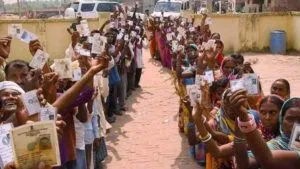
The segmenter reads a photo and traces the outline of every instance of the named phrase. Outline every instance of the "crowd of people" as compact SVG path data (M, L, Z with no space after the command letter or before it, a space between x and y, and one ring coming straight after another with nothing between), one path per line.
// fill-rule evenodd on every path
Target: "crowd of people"
M189 152L198 164L209 169L222 168L265 168L269 169L282 168L297 168L300 164L299 147L291 146L294 125L300 121L300 98L290 98L290 86L288 81L284 79L277 79L270 87L270 95L264 95L259 79L251 67L251 63L246 62L242 54L234 54L225 57L223 53L224 47L220 33L211 33L210 26L213 22L204 12L200 25L196 25L194 18L183 18L165 17L162 11L162 17L152 18L147 10L143 19L135 11L131 16L126 8L116 8L109 21L105 22L101 28L87 32L77 26L83 24L81 16L67 30L70 35L71 42L65 53L67 59L71 60L72 67L80 68L80 79L68 78L61 78L56 70L56 62L52 65L48 62L40 69L34 69L29 62L20 59L6 62L10 55L12 36L0 38L0 60L1 70L0 95L1 111L0 115L1 125L10 123L16 127L39 121L38 114L30 116L22 99L22 94L35 90L41 106L52 105L56 110L57 114L54 121L57 127L61 166L55 168L68 169L80 169L101 168L101 163L107 156L105 137L111 123L116 122L116 115L120 116L127 110L126 101L134 90L141 87L139 83L141 78L143 66L143 49L149 46L151 58L161 61L162 65L173 72L174 85L179 97L178 123L179 131L187 136L190 146ZM29 50L33 57L43 48L39 40L35 39L29 42ZM31 165L28 169L49 168L41 158ZM5 169L16 169L15 161L3 165ZM97 44L94 37L99 37L101 43Z
M82 25L82 20L81 16L77 16L77 21L70 26L67 31L70 35L71 42L65 53L65 59L71 60L70 64L74 72L72 78L64 78L66 73L57 72L58 61L51 65L49 61L40 69L32 68L30 63L21 59L11 61L6 64L6 59L10 58L10 52L12 44L12 36L7 36L0 39L1 76L0 89L1 111L0 117L1 125L12 123L15 128L30 123L39 121L39 113L30 117L23 103L22 94L35 90L41 106L51 105L55 108L57 113L55 122L59 136L59 146L61 166L54 168L69 169L89 169L93 168L98 169L103 167L101 163L107 156L107 152L105 140L105 136L111 126L110 123L116 122L116 115L121 116L127 110L126 101L133 91L141 87L139 83L141 78L143 66L143 51L148 45L143 26L144 24L140 16L135 12L130 16L127 8L121 9L116 8L109 20L105 22L101 28L88 32L76 29L82 29L77 25ZM39 52L43 51L43 47L38 39L30 40L29 46L29 50L33 57ZM52 166L47 166L45 161L39 159L30 166L25 169L48 168L52 168ZM16 168L16 163L13 161L6 164L2 164L4 169L11 169ZM80 79L75 80L75 71L80 68ZM98 46L94 40L96 37L101 37ZM64 65L63 70L68 70L68 65ZM92 51L100 51L100 53L95 53Z
M299 168L300 164L300 153L299 148L291 145L295 145L292 135L296 134L296 142L299 134L293 127L300 121L300 98L291 98L290 84L287 80L280 78L270 86L270 95L265 95L262 89L260 80L252 68L250 62L246 62L242 54L233 54L229 56L224 56L224 44L219 33L211 32L210 27L212 23L211 18L202 12L202 18L200 25L196 25L194 18L179 18L165 17L148 19L147 28L150 33L149 43L151 56L156 59L160 59L163 66L170 69L173 73L174 83L179 99L179 130L186 135L190 147L189 152L196 162L207 169L244 168L266 168L270 169Z

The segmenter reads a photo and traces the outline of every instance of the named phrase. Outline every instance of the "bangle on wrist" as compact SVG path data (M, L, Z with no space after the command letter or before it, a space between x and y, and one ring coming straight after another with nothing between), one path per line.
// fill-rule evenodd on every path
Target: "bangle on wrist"
M206 143L212 139L212 136L209 132L207 136L208 136L206 139L200 140L204 143Z
M246 141L246 139L235 136L234 137L234 143L245 143Z
M238 126L240 129L242 133L248 133L253 132L256 128L257 126L253 115L252 114L248 114L249 120L250 121L244 122L240 121L239 117L237 118L238 122Z
M212 137L213 136L209 133L206 133L208 134L204 137L201 137L201 135L199 135L199 139L204 143L208 142Z

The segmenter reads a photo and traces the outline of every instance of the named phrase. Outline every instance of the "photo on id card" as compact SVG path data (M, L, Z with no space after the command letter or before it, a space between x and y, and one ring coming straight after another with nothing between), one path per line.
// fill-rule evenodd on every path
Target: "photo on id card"
M8 35L13 37L15 38L19 38L21 36L22 30L22 25L20 24L12 24L8 26Z
M290 138L289 147L290 150L299 151L300 151L300 124L298 123L294 123L294 124L291 136Z
M28 169L36 167L41 160L48 166L57 166L61 165L57 131L55 123L52 121L44 121L42 122L36 122L31 124L23 125L19 127L12 129L10 135L12 139L12 143L14 159L15 164L18 169Z
M36 35L26 30L22 30L20 37L20 39L21 41L26 43L29 44L31 40L32 41L38 39Z
M247 90L249 95L258 95L260 91L259 90L259 85L258 76L256 74L252 73L253 74L244 74L243 77L244 81L244 85Z
M39 117L40 121L44 121L55 120L56 118L57 111L55 107L54 108L51 104L47 104L46 106L41 108L41 113L40 111Z

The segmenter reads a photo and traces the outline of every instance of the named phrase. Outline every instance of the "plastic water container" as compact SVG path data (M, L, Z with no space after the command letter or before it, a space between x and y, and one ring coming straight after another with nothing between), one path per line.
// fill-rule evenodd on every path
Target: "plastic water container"
M285 54L286 52L286 32L282 30L275 30L271 32L270 45L270 47L271 53L276 54Z

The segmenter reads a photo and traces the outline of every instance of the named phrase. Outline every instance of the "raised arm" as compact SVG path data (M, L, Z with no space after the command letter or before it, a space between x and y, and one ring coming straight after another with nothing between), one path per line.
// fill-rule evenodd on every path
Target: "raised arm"
M60 97L53 103L53 106L57 108L58 112L61 111L69 105L81 92L88 82L92 80L95 74L104 69L107 68L108 64L108 58L103 56L99 57L98 57L94 63L91 65L93 65L88 71L85 75L83 75L82 79L77 82Z
M232 94L230 101L231 99L231 104L236 107L239 111L238 115L240 122L250 122L254 125L251 125L252 128L248 127L249 131L243 131L244 134L248 144L255 157L255 158L259 164L261 164L262 168L269 169L276 169L285 168L291 164L291 163L295 165L299 165L300 163L299 157L296 152L292 151L276 151L274 152L269 149L267 145L259 131L254 124L255 124L254 118L250 116L246 108L247 95L245 90L240 90ZM239 107L235 105L240 105Z

